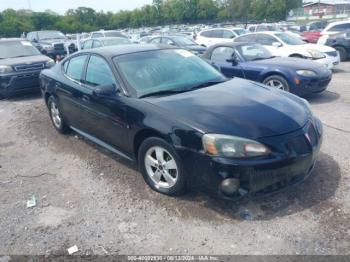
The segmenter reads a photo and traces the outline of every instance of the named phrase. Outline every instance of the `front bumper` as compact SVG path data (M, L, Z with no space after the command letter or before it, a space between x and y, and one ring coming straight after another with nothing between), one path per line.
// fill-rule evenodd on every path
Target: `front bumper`
M314 61L324 65L329 69L333 69L335 66L339 65L340 61L340 56L338 52L335 53L338 55L334 56L326 55L326 57L321 59L313 60Z
M332 74L329 74L322 77L306 77L296 76L297 79L300 80L300 84L298 85L294 83L294 85L292 88L291 92L300 96L303 96L315 93L319 93L322 92L327 89L328 86L332 79Z
M42 70L30 70L32 71L20 72L15 72L3 75L0 75L0 95L4 97L7 97L18 94L38 91L40 90L39 83L39 75L41 71Z
M322 141L322 130L318 131L315 122L311 121L300 130L284 135L259 139L259 141L270 147L275 152L274 155L268 158L238 159L233 159L214 157L198 153L191 157L187 157L185 161L186 171L192 175L190 183L192 187L201 189L225 199L236 200L245 197L261 197L275 192L304 180L310 175L319 152ZM239 180L239 189L235 194L227 195L222 189L223 180L232 179Z

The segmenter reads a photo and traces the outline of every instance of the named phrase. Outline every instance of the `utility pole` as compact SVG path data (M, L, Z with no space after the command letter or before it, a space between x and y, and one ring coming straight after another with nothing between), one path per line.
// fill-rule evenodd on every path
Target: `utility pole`
M31 7L31 0L27 0L28 2L28 6L29 10L33 9Z

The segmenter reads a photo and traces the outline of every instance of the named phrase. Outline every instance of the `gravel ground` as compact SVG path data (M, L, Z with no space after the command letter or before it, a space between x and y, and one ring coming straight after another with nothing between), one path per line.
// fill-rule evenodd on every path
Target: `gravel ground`
M327 91L309 98L314 113L321 118L325 126L324 143L312 176L300 185L266 199L236 203L219 200L200 193L192 193L180 198L170 198L151 191L133 166L72 133L67 136L59 135L51 125L43 100L36 96L18 98L0 102L0 254L17 255L67 254L67 248L77 244L79 254L268 254L350 254L350 163L349 159L350 129L350 91L348 83L350 76L350 63L341 63ZM38 202L35 207L27 208L26 203L34 194ZM242 213L250 215L243 218Z

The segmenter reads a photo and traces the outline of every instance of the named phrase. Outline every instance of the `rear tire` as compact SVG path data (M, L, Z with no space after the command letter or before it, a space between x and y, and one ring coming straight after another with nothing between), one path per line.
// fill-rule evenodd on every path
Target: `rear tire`
M290 92L290 88L288 82L281 76L277 75L273 75L268 77L263 81L263 85L264 84L271 87L277 88L283 90L287 92Z
M339 52L341 62L342 61L346 61L348 57L346 49L342 47L338 46L334 48Z
M156 137L152 137L145 140L141 145L138 152L139 169L142 174L145 181L154 191L171 196L176 196L183 195L186 191L186 182L184 169L180 158L172 145L171 145L162 139Z
M69 130L69 128L65 121L61 112L61 110L57 101L53 96L50 96L48 99L47 103L49 111L50 118L54 127L59 133L64 134L68 132Z

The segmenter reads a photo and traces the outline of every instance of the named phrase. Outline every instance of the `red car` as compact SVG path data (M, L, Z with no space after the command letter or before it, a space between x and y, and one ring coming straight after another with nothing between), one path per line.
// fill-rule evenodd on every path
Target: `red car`
M303 41L307 41L309 43L317 43L318 40L321 36L321 31L305 31L307 32L303 32L302 36L306 39Z

